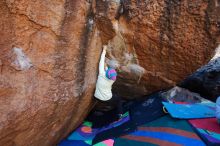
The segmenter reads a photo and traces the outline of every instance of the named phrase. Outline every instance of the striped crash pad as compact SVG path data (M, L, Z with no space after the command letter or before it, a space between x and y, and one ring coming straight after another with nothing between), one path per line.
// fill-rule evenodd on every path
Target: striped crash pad
M191 127L186 120L182 120L174 119L168 115L160 118L156 120L146 124L138 127L138 130L127 135L122 136L119 138L115 139L115 141L114 146L136 146L134 145L141 146L149 146L153 145L170 146L190 145L195 146L203 146L205 145L203 141L194 133Z

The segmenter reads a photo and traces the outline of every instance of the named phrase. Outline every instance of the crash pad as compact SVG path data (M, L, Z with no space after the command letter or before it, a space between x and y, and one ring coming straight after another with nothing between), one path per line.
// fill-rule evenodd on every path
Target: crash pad
M172 103L185 104L189 103L187 104L203 103L207 103L212 102L202 97L197 93L192 92L186 89L185 89L177 86L167 91L162 93L161 95L165 101Z
M57 145L60 146L90 146L90 144L88 144L84 141L80 140L63 140Z
M94 145L92 146L113 146L114 144L114 140L112 139L109 139L105 140Z
M209 118L205 119L197 119L189 120L189 122L201 137L207 144L208 145L220 145L220 126L217 122L217 119L215 118Z
M141 125L154 120L160 117L165 115L163 111L162 96L161 98L160 93L155 93L157 94L151 94L153 95L149 96L148 97L134 103L130 110L131 118L134 124L137 126Z
M69 137L66 139L71 140L92 140L94 138L98 131L97 129L93 129L92 127L92 123L90 122L85 121L83 124L78 127L75 131L71 133Z
M136 145L140 146L153 145L165 145L163 146L170 145L192 145L203 146L205 145L203 141L198 137L192 129L191 127L186 120L173 119L168 115L138 127L136 131L120 137L116 139L115 140L114 146L119 146L123 145L130 146Z
M126 134L135 130L136 128L136 127L130 119L130 115L129 112L127 112L123 115L122 120L125 122L117 123L120 121L115 121L117 122L113 123L106 127L103 127L97 134L94 138L93 140L93 144L95 144L107 139L112 139L122 135ZM111 128L108 128L109 127Z
M92 128L92 123L90 122L85 122L80 126L73 132L70 135L67 139L70 140L93 140L95 136L99 133L108 133L108 130L115 128L115 129L119 128L120 130L120 126L130 121L130 117L129 112L127 112L117 121L115 121L111 123L110 124L100 128ZM102 140L98 141L101 142ZM106 139L102 139L104 140Z
M163 104L167 110L170 115L175 118L186 119L206 118L211 117L215 117L215 104L213 103L208 103L190 104L178 104L163 102Z

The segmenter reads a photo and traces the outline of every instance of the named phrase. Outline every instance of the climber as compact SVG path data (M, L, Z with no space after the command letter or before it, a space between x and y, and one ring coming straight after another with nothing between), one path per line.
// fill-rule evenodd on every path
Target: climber
M119 66L118 65L114 63L109 63L108 67L105 67L105 58L107 46L104 46L103 49L103 53L102 51L101 58L99 64L99 72L98 79L96 84L96 88L94 96L96 97L96 99L99 103L103 103L103 104L112 106L113 105L114 107L117 106L117 109L119 118L121 118L122 114L122 102L120 97L112 94L112 86L115 81L116 81L117 73L115 69Z

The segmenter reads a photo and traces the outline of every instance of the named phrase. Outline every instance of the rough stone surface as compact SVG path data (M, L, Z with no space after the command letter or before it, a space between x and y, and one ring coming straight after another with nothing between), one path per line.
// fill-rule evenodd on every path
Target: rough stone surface
M97 30L92 28L93 26L88 22L90 15L91 4L83 0L39 0L35 1L29 0L2 0L0 3L0 33L1 37L0 42L0 74L0 145L15 145L22 146L26 145L39 146L54 145L65 136L79 124L87 114L89 110L96 80L97 73L96 72L98 60L101 50L101 43Z
M92 101L97 75L97 69L102 45L107 43L108 47L107 57L115 59L120 63L119 76L113 91L128 98L144 95L174 85L203 65L211 58L219 38L219 4L217 0L212 1L202 0L154 0L124 0L123 3L118 0L29 0L0 0L0 50L0 145L22 145L45 146L54 145L80 124L92 106Z
M220 29L219 23L220 19L219 13L220 10L219 1L215 1L197 0L196 2L193 0L186 0L182 1L178 0L168 0L156 1L150 0L146 1L138 0L122 0L123 8L120 18L117 14L118 9L114 8L115 4L111 4L107 9L103 10L98 6L96 13L112 21L113 27L116 23L114 15L119 19L115 37L121 37L122 41L118 42L119 39L112 39L109 47L113 46L112 53L115 58L120 61L121 67L118 81L114 87L114 91L125 97L132 98L153 92L165 88L172 86L180 82L184 78L194 72L195 70L209 61L219 41ZM145 69L145 73L141 76L135 74L127 67L131 64L137 64ZM130 62L126 61L125 53L132 54L133 57ZM101 5L106 5L112 2L104 1L106 2L97 2ZM117 48L115 46L119 42L121 46ZM101 27L105 27L104 22Z
M197 70L197 71L185 79L180 85L183 87L195 92L199 93L204 97L211 100L212 101L216 102L217 97L220 96L220 44L219 47L216 49L216 53L212 60L206 65Z

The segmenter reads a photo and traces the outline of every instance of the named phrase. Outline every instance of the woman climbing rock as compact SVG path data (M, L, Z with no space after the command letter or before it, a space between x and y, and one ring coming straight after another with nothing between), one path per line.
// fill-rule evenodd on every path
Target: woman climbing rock
M102 52L99 64L99 72L98 79L96 84L96 88L94 96L95 96L97 101L96 104L98 102L105 105L110 106L116 106L118 112L119 118L122 116L122 104L121 99L117 96L112 94L112 86L113 84L116 80L117 75L116 68L119 66L115 64L109 64L108 67L105 67L105 58L107 46L104 46L103 48L103 52Z

